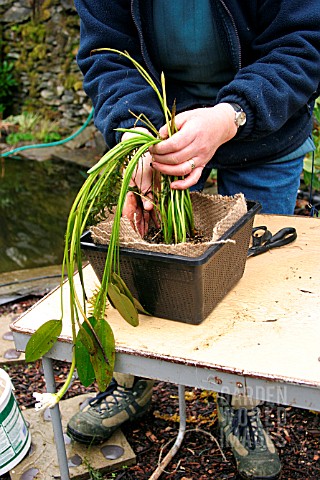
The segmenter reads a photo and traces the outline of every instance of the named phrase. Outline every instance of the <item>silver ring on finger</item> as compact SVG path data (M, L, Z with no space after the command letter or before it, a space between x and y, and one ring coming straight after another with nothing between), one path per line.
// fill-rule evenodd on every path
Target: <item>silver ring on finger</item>
M195 163L193 159L191 159L187 161L189 162L191 167L191 171L193 171L195 168Z

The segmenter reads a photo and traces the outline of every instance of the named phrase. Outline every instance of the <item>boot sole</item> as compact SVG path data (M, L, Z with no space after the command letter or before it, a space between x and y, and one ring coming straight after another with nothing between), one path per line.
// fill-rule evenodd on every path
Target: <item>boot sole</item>
M117 430L118 426L113 430L107 435L103 437L95 436L96 437L91 436L87 436L82 434L68 426L67 427L67 435L73 440L83 444L90 445L96 445L108 440L116 430Z
M244 475L243 475L239 473L239 477L244 480L275 480L279 479L280 475L280 473L275 476L263 477L251 477Z
M103 436L97 436L85 435L75 430L67 424L67 432L68 436L72 438L73 440L83 444L90 445L95 445L100 444L108 440L118 428L120 428L127 423L136 421L145 415L150 408L151 404L151 399L143 408L142 406L140 411L121 424L116 425L114 428L109 428L107 433Z

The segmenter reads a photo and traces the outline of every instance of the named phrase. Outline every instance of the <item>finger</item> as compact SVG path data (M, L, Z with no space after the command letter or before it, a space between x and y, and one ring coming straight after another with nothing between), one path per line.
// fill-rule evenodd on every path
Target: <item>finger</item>
M178 152L172 152L168 154L160 155L156 154L152 155L152 161L155 162L162 164L173 165L177 165L181 164L186 161L186 157L188 159L194 157L197 153L194 148L190 144L188 147Z
M149 216L149 212L143 211L141 202L140 197L133 192L129 192L126 196L122 213L122 216L127 218L130 222L133 229L139 233L142 237L146 234L148 230Z
M183 179L172 182L170 186L172 189L183 190L191 187L197 183L201 176L202 171L204 167L199 167L194 169L192 173Z
M145 211L139 210L141 211L137 212L136 219L136 229L142 238L148 233L150 214L150 213Z
M140 235L142 238L145 234L145 222L144 213L141 208L138 208L135 213L134 218L134 228Z
M150 147L150 151L153 156L158 155L167 155L174 154L183 150L193 143L195 139L195 132L188 132L188 134L185 133L184 130L180 130L169 138L157 144Z
M161 127L159 131L159 135L162 140L163 138L163 140L168 138L169 134L168 135L168 130L167 125L165 125Z
M142 210L139 197L133 192L128 192L125 200L122 212L122 216L127 218L130 221L131 227L141 235L143 235L143 224L141 224Z
M189 142L185 147L178 151L167 153L169 154L159 154L156 152L152 152L152 160L158 163L172 165L178 165L195 156L196 156L199 151L197 147L195 142Z
M148 186L150 187L142 191L142 197L141 197L143 205L144 210L151 211L153 210L157 201L157 196L160 190L161 180L161 178L160 173L152 169L152 183Z
M135 184L140 191L144 193L150 191L153 181L154 172L150 165L152 160L150 153L147 153L140 158L132 178Z
M143 209L146 211L150 211L153 209L154 205L154 201L153 196L151 193L147 193L146 195L142 195L141 200L142 198Z
M160 219L161 221L158 211L154 208L151 212L150 214L151 218L152 219L154 223L156 228L160 228L160 223L161 225Z
M144 127L136 127L131 129L133 130L130 132L126 132L122 135L121 140L122 141L133 137L139 135L137 132L135 135L134 130L150 134L149 130Z
M191 174L191 173L197 166L196 161L198 160L194 159L190 159L178 165L175 165L161 164L157 162L153 162L153 168L158 171L162 173L162 174L174 176L185 176Z
M134 216L137 209L138 208L137 197L134 192L128 192L125 199L123 208L122 212L122 216L126 217L127 218L132 222L134 221Z

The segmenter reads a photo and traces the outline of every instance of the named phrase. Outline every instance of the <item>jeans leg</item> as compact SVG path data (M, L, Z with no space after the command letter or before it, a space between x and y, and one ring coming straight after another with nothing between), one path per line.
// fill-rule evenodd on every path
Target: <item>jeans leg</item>
M232 169L223 169L218 171L218 192L222 195L232 195L242 192L248 200L258 201L262 206L262 213L293 215L298 191L300 184L300 177L303 167L303 162L304 156L300 158L280 163L272 163L259 165L246 168Z

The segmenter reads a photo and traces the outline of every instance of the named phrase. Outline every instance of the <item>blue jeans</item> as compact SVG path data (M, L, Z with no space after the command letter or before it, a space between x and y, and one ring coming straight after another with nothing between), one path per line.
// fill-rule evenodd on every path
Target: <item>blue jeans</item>
M218 193L222 195L232 195L242 192L248 200L258 201L262 206L262 213L293 215L298 191L300 184L300 176L303 169L303 162L304 156L300 158L280 163L272 163L253 166L245 168L235 168L218 170ZM202 175L197 184L189 190L197 191L202 190L212 168L207 167L203 171Z

